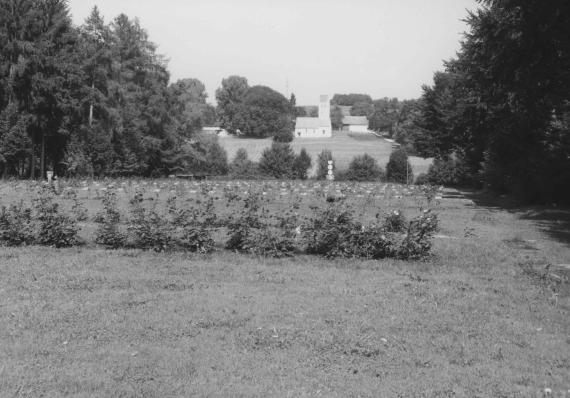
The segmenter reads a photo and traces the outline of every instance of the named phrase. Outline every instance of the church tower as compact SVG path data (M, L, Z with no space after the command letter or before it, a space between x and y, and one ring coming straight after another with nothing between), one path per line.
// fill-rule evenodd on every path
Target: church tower
M330 120L330 104L329 100L328 95L321 95L320 98L319 109L318 118L322 120Z

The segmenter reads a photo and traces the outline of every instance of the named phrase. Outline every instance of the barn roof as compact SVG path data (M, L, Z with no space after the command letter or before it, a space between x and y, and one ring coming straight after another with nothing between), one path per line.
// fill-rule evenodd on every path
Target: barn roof
M345 125L363 125L368 126L368 120L366 116L344 116L342 122Z
M323 127L330 127L330 120L325 120L317 118L311 117L297 117L296 119L296 123L295 127L296 129L301 128L308 128L315 129Z

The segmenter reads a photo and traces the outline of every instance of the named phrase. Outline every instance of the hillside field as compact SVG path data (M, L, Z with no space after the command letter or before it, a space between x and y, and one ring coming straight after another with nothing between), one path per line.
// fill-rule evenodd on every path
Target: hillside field
M107 250L92 243L91 235L104 192L112 186L118 191L121 212L127 213L128 199L143 191L144 202L164 207L167 195L197 199L202 183L173 180L120 180L99 182L61 181L64 208L72 208L75 196L87 209L87 218L80 224L85 244L66 249L36 246L0 248L0 397L427 397L542 397L545 387L561 398L570 388L570 284L562 264L570 264L570 211L558 208L509 207L476 194L446 190L431 204L441 223L434 240L433 255L424 261L336 259L300 254L279 260L237 253L220 248L207 256L182 252L160 253L131 249ZM306 206L317 202L323 191L344 192L357 208L381 213L401 209L407 217L426 205L419 188L377 183L359 184L312 182L278 182L216 181L204 186L209 195L220 198L227 187L238 187L239 193L262 188L270 201L281 207L297 196ZM22 200L27 204L40 183L14 182L0 183L0 206ZM218 211L225 214L236 210L223 202Z
M353 157L367 153L376 159L381 167L385 168L392 150L392 144L371 134L357 134L349 135L345 132L335 132L332 138L295 138L291 144L294 151L298 154L304 147L313 160L312 174L316 173L316 159L323 149L327 149L331 151L335 160L337 169L346 169ZM272 141L270 138L264 139L240 138L230 136L226 137L220 137L219 142L227 151L230 162L240 148L246 149L251 160L258 162L264 149L270 146ZM426 172L433 160L417 157L410 157L410 161L415 176Z

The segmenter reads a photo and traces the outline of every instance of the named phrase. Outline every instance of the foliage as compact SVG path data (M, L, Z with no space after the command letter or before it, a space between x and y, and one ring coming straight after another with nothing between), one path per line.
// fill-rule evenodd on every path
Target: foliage
M404 231L407 223L405 218L401 211L395 209L394 211L385 215L384 220L384 229L388 232L395 232L400 233Z
M155 204L148 207L144 206L144 198L142 192L137 192L130 202L131 216L128 222L127 230L130 236L130 243L133 247L146 250L153 250L157 252L172 250L175 244L173 226L163 214L160 214Z
M120 214L117 207L117 192L113 189L108 189L105 194L102 200L103 204L103 212L97 215L96 222L99 224L95 234L95 242L115 249L120 248L125 246L127 237L120 229Z
M328 172L328 162L333 160L333 172L335 168L334 159L330 150L323 150L319 155L317 161L317 169L316 178L320 180L326 179Z
M308 172L312 165L312 160L310 156L304 148L302 148L299 154L295 156L293 167L293 178L304 180L308 178Z
M269 257L282 257L291 256L295 249L295 240L299 223L297 211L299 207L299 202L293 201L288 209L278 214L271 212L267 207L267 203L259 191L251 191L242 201L242 207L240 213L231 215L227 225L229 237L226 244L226 248Z
M410 164L406 150L403 148L399 148L391 153L389 160L386 166L386 177L389 182L401 183L408 184L412 183L414 179L412 165Z
M436 158L433 163L429 168L426 176L425 177L425 182L432 185L439 185L460 187L474 184L473 177L469 171L462 158L459 154L452 154L441 158ZM418 180L417 184L421 184L423 182ZM488 161L486 165L491 165ZM488 176L491 172L487 172Z
M549 3L547 8L540 0L533 0L522 3L511 0L484 0L477 11L469 13L467 20L470 27L457 58L446 63L444 72L435 73L433 87L425 87L422 99L422 114L418 124L424 131L424 139L420 149L444 159L452 152L461 152L467 169L479 174L485 187L497 192L508 192L533 202L568 201L565 186L556 173L570 167L568 135L568 105L570 98L570 52L567 45L570 34L570 12L567 2L558 0Z
M198 134L192 142L183 146L183 156L180 165L181 169L185 171L197 172L212 175L224 175L228 173L229 169L226 150L219 144L217 136L202 134Z
M368 103L372 103L372 99L369 95L365 94L357 94L353 93L349 94L334 94L330 104L344 106L352 106L357 103L360 102Z
M212 231L216 227L218 222L213 199L209 192L209 187L206 185L202 185L201 194L194 202L190 200L187 205L179 209L176 205L176 197L170 197L168 203L169 203L168 210L172 226L181 229L178 244L182 248L190 251L204 254L210 252L214 249L214 241L212 237Z
M368 118L369 118L373 115L374 111L374 107L372 103L363 101L361 102L357 102L351 107L350 111L350 115L353 116L364 116Z
M403 122L405 114L402 113L403 108L405 103L399 102L397 98L381 98L373 101L373 108L371 112L363 115L368 116L370 129L380 132L387 132L392 136L394 136L399 125Z
M65 214L60 208L60 204L55 201L55 195L52 187L46 184L39 189L33 200L34 218L37 222L36 239L34 241L41 245L54 246L57 248L65 247L69 247L77 244L77 234L79 229L75 219Z
M293 131L294 130L290 129L283 128L279 130L273 135L273 140L277 142L288 143L293 141L294 137Z
M333 105L331 108L330 114L331 124L333 129L337 129L338 130L342 129L343 121L343 114L341 108L337 105Z
M429 255L432 246L433 236L438 227L438 219L436 215L431 212L431 210L424 210L422 215L411 221L408 226L406 233L403 238L396 247L394 253L394 257L402 259L422 259Z
M17 246L34 243L35 239L34 232L34 226L32 218L32 209L25 207L22 201L17 204L12 204L8 207L2 206L0 210L0 243L4 243L10 246Z
M200 131L204 126L213 125L215 122L215 108L206 102L207 96L205 85L199 79L181 79L171 84L168 88L170 110L177 124L176 128L179 129L179 134L183 137L189 138Z
M275 178L291 178L293 175L293 167L295 159L295 155L290 145L286 143L282 143L272 142L271 148L266 148L262 153L259 163L259 170L265 175Z
M343 258L358 257L376 259L391 257L403 259L423 259L430 253L433 234L437 228L437 217L428 210L424 211L422 215L407 224L399 212L388 215L382 221L378 215L368 226L353 219L354 210L342 200L328 202L327 207L312 206L313 214L304 224L302 228L302 240L305 244L307 253L320 255L330 258Z
M382 170L375 159L367 154L359 156L355 156L350 163L347 171L345 177L347 180L354 181L377 181L381 180L385 176Z
M249 89L249 85L246 78L239 76L230 76L222 80L221 87L217 89L215 94L217 103L217 112L221 127L225 128L229 133L234 134L241 130L243 122L241 114L243 112L245 97Z
M260 177L260 172L259 172L257 164L249 159L246 149L240 148L237 152L229 167L229 173L232 178L241 179L255 179Z

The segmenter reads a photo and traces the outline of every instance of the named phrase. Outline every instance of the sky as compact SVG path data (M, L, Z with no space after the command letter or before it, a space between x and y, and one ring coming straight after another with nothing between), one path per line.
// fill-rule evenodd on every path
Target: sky
M162 0L68 0L74 24L82 24L95 4L108 23L122 12L131 18L137 17L153 43L158 44L158 52L167 58L172 81L184 78L197 78L206 85L209 102L215 103L215 91L221 84L222 79L231 75L246 76L250 85L266 85L288 96L293 92L299 105L317 104L320 94L349 93L366 93L374 98L395 97L402 99L419 98L422 84L431 84L434 72L443 68L443 61L454 57L467 26L462 19L478 5L475 0Z

